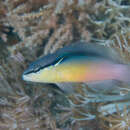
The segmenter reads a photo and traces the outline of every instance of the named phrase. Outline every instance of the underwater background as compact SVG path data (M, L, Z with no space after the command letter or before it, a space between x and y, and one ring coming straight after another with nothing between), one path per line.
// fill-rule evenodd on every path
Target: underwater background
M0 130L130 130L130 86L125 84L117 84L117 86L112 89L106 89L105 87L101 90L95 89L83 84L81 84L75 87L75 93L71 94L66 94L61 91L53 84L47 84L27 83L22 80L22 73L32 61L47 54L52 53L66 45L81 40L88 42L97 42L98 44L107 46L112 48L119 53L119 57L124 61L122 62L130 64L130 0L0 0Z

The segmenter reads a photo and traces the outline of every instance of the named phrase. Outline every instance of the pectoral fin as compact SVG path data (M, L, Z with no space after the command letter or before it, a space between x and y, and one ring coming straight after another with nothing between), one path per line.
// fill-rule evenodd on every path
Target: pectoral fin
M104 93L113 93L113 94L121 92L120 91L120 87L122 84L122 82L115 80L105 80L103 81L99 81L86 83L90 89L94 90L95 92Z
M67 94L74 93L74 92L76 88L77 87L81 85L81 83L56 83L56 84L61 90Z

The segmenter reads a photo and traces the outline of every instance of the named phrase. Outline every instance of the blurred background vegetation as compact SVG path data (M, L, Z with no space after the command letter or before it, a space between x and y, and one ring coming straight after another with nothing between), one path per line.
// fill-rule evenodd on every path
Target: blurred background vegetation
M3 130L110 130L130 130L130 87L126 85L122 84L117 88L111 92L108 90L100 91L92 89L82 83L76 87L75 94L65 94L63 93L52 85L29 83L22 81L21 76L24 70L25 70L29 63L40 57L53 52L67 44L81 40L88 42L98 42L99 44L114 48L119 54L124 63L130 63L130 0L51 0L0 0L0 129Z

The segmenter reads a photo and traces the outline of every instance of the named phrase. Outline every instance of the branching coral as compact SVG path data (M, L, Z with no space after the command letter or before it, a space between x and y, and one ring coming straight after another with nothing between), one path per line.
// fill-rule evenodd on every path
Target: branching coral
M101 118L108 123L109 123L109 127L107 127L111 130L129 130L130 128L130 114L128 110L127 112L127 109L124 105L124 109L123 112L120 112L119 108L118 110L118 106L116 106L116 110L117 112L111 115L108 115L108 117L103 117L105 116L101 117Z
M26 45L30 46L28 45L32 46L34 42L35 44L40 43L40 44L46 40L47 40L49 35L53 37L49 40L51 47L55 43L60 45L73 40L76 37L72 37L73 35L77 35L77 38L83 35L83 37L89 41L90 39L90 34L88 30L84 29L83 23L81 22L85 19L80 18L80 20L78 23L78 11L80 12L79 13L84 11L85 8L80 6L76 1L77 0L70 2L69 0L68 2L63 0L61 1L56 1L50 2L46 0L45 2L40 1L36 2L32 0L26 1L20 1L20 0L15 2L9 1L5 1L5 5L6 5L9 11L7 14L7 18L5 18L5 22L6 20L10 25L14 27L15 31L18 32L24 43L29 43ZM73 34L76 32L78 34ZM77 27L75 26L77 23Z
M101 110L111 110L110 114L104 114L104 120L108 117L114 120L110 115L116 112L115 103L117 103L120 107L119 111L122 111L125 104L128 108L130 103L129 100L130 99L128 87L121 86L120 89L114 89L111 93L109 89L100 91L88 87L90 86L79 86L76 91L75 94L64 97L64 94L57 93L51 90L51 95L48 90L48 86L44 87L44 85L39 85L35 88L34 84L25 84L21 79L21 75L26 65L35 59L48 53L52 53L66 44L79 40L83 40L90 42L96 41L100 44L113 47L118 51L125 60L127 64L130 60L130 36L130 5L129 1L123 0L92 0L52 0L54 1L46 0L1 0L0 3L0 91L1 96L9 100L3 101L6 109L1 110L1 123L0 125L2 129L5 127L13 129L27 128L36 129L56 129L65 127L67 129L77 129L83 126L92 126L88 120L94 120L98 126L96 119ZM122 122L118 120L118 124L113 125L112 128L117 126ZM125 119L122 116L118 119ZM18 97L13 99L8 97ZM72 123L76 123L76 127ZM65 105L67 101L70 102ZM43 87L45 91L42 91ZM106 120L108 122L111 120Z
M20 95L16 94L15 96L8 96L8 98L2 99L1 97L0 104L0 128L3 129L8 129L12 130L21 129L30 129L34 130L38 129L41 130L45 129L45 130L49 129L54 130L58 130L58 129L56 125L57 122L56 122L55 118L53 118L51 110L49 107L52 105L53 105L53 100L52 102L49 98L47 101L48 96L54 98L52 94L51 96L49 91L44 91L40 93L39 90L41 91L41 90L36 88L35 91L35 96L32 97L27 95L26 93ZM45 100L41 97L43 96L46 100Z

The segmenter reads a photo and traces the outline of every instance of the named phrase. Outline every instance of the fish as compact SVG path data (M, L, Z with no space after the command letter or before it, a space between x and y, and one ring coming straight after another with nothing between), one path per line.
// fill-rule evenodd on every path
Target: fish
M88 43L80 41L78 41L78 42L67 45L64 47L51 54L49 54L38 59L29 65L29 67L24 71L22 76L23 80L32 82L47 83L54 83L58 84L65 83L92 83L96 82L114 80L124 82L129 82L130 80L130 66L126 64L122 63L118 54L114 49L95 43Z

